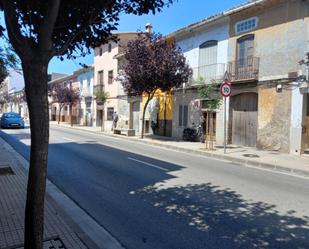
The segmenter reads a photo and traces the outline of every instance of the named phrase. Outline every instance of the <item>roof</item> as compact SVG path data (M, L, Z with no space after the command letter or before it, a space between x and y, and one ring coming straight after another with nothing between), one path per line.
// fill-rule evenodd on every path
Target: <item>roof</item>
M184 34L193 30L201 27L207 24L213 23L231 15L237 13L241 11L263 3L268 1L270 0L253 0L246 3L237 6L227 10L208 17L197 22L191 24L175 31L165 36L168 36L166 37L173 36L178 36Z

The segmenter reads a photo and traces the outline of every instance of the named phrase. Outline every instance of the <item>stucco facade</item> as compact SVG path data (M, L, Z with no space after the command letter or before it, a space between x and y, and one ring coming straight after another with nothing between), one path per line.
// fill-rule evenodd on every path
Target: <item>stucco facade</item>
M83 68L74 72L77 78L79 92L80 94L80 99L78 113L78 118L77 122L82 125L88 126L92 126L93 122L94 115L93 108L94 105L93 86L94 70L92 66L90 66L86 68Z
M305 115L303 105L304 100L297 77L303 73L300 69L298 62L303 58L308 50L309 38L308 40L309 28L308 24L309 10L309 6L308 2L299 0L291 1L287 0L285 1L269 0L271 1L260 1L256 4L230 16L230 32L228 61L239 63L240 50L242 49L239 45L243 39L252 39L250 56L253 56L253 63L257 62L253 74L249 74L251 77L245 77L241 80L235 79L233 83L233 89L240 89L244 82L250 85L246 92L254 92L258 93L256 146L259 148L299 154L303 151L302 133L305 133L303 117ZM257 26L244 32L237 32L237 24L254 18Z
M172 136L181 139L184 128L188 127L192 127L192 123L196 125L200 124L201 117L205 115L206 109L203 109L202 103L203 99L199 95L196 86L199 77L203 77L207 83L214 80L219 84L223 79L228 58L229 23L229 17L223 17L213 20L206 20L196 24L189 25L189 26L175 32L170 35L175 37L177 45L179 46L193 71L193 79L185 85L186 90L180 89L176 90L174 94L173 127ZM223 107L221 104L216 112L216 127L215 131L216 135L216 141L217 145L222 145L224 141L224 120ZM208 42L214 42L216 45L215 51L212 55L211 62L209 62L207 57L205 61L201 60L201 47ZM185 111L188 116L188 121L186 121L184 126L179 119L182 110L179 109L188 106L188 111ZM204 71L212 73L203 75Z
M102 90L108 93L109 97L104 106L104 110L94 101L94 114L93 125L98 126L102 126L102 116L104 116L104 130L112 130L112 113L116 111L119 117L118 125L122 127L129 125L129 106L128 99L123 90L121 83L117 79L119 67L119 57L123 52L125 46L128 41L136 37L136 33L119 33L114 35L118 38L117 42L111 40L107 43L95 48L94 53L94 91Z

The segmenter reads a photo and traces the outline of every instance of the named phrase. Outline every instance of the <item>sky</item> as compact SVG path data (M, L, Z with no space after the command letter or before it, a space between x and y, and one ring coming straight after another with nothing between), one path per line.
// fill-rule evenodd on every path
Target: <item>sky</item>
M178 0L173 3L173 5L168 8L164 8L162 12L152 15L135 16L133 15L124 15L120 16L120 19L118 31L120 32L137 31L144 30L145 24L149 22L152 24L154 31L163 34L168 34L188 25L223 11L230 8L247 2L247 0L219 0L215 1L211 0ZM61 61L55 58L49 63L49 73L54 72L70 74L74 71L80 68L79 63L84 63L88 65L93 64L93 53L85 57L74 60L67 60Z

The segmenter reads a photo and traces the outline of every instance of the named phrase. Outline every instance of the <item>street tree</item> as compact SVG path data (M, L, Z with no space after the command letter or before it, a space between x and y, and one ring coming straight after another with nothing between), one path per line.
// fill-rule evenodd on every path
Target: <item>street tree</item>
M44 201L46 181L49 135L49 124L47 74L48 65L51 59L56 56L63 58L75 58L77 54L84 55L90 52L92 48L107 42L113 31L117 28L120 14L127 13L138 15L151 12L154 14L168 4L172 4L172 0L89 0L85 1L75 0L66 1L62 0L0 0L0 9L4 12L5 27L0 27L1 36L6 36L21 61L25 82L25 87L30 117L31 141L30 163L28 179L25 218L25 235L24 249L41 249L43 241Z
M213 150L213 145L215 130L215 120L214 115L220 106L222 102L222 98L219 93L219 86L218 82L214 81L208 81L201 77L197 80L197 84L198 92L199 96L206 101L207 105L207 111L206 120L204 120L204 117L201 117L201 120L205 121L200 124L203 125L203 131L205 128L205 142L206 146Z
M169 92L174 88L180 87L183 83L187 83L192 74L192 71L187 63L183 53L176 47L175 42L172 42L159 34L151 33L140 33L135 40L128 42L125 52L125 63L121 69L119 78L126 92L130 96L146 96L146 101L143 108L142 121L142 133L141 137L143 138L144 134L145 113L148 105L155 95L156 91Z
M63 109L63 107L68 106L69 106L70 119L71 127L73 124L72 111L72 107L80 101L80 95L78 90L73 88L69 86L65 86L61 84L56 84L55 86L51 88L51 94L52 102L50 103L58 103L59 107L58 114L58 124L60 123L61 117L61 113Z
M2 85L7 76L9 76L9 71L10 69L14 69L17 70L18 63L18 59L17 58L12 50L13 49L5 48L0 48L0 86Z

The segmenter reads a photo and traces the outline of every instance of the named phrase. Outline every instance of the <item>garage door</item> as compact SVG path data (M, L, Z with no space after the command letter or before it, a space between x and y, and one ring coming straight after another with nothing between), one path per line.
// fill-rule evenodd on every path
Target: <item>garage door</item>
M251 147L256 147L257 133L258 107L258 95L255 93L245 93L237 95L231 97L232 119L232 143L237 145L241 145Z

